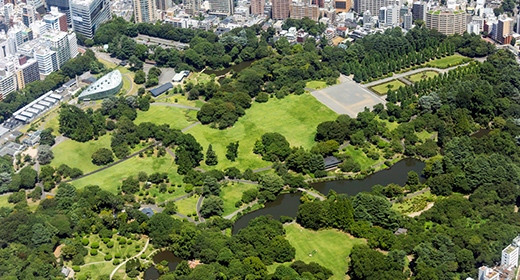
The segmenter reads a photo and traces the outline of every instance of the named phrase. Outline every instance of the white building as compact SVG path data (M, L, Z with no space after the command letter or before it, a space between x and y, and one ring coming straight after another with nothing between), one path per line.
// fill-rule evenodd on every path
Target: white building
M72 22L73 30L82 34L87 38L93 39L95 31L98 29L101 24L111 19L112 18L110 4L110 0L70 0L70 7Z
M58 62L57 53L49 48L43 47L38 48L34 53L35 57L38 62L40 74L44 75L48 75L54 71L58 71L59 70L59 66Z
M54 51L57 53L59 66L60 67L67 61L71 58L71 51L69 43L69 40L67 32L65 32L54 30L48 30L42 37L42 41Z
M476 22L472 22L467 25L467 32L470 34L474 33L475 34L480 34L480 24Z
M502 250L501 265L505 265L508 266L512 265L514 266L518 266L519 249L520 248L512 245L508 245L505 249Z
M73 32L71 32L67 35L68 37L70 52L70 57L71 59L76 57L78 54L78 50L76 34Z
M412 27L413 21L413 17L411 12L409 12L403 16L403 28L407 30L411 29Z
M478 280L498 280L499 278L499 273L493 269L485 266L479 268L479 273Z
M16 82L16 76L14 72L10 72L3 69L4 70L0 70L0 95L3 100L7 95L16 90L17 83Z

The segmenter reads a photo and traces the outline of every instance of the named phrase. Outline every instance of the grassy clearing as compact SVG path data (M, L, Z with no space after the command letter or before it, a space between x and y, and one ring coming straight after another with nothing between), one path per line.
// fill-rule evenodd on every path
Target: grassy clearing
M221 216L226 216L230 214L239 209L239 207L235 207L236 202L241 200L243 192L250 189L257 188L257 186L251 184L239 183L235 183L224 187L222 187L220 195L224 202L224 212Z
M187 198L185 198L174 203L177 205L178 209L178 213L180 213L186 215L192 214L196 214L196 204L199 198L199 196L198 195L194 195Z
M0 208L4 207L13 208L14 206L14 204L10 204L8 201L8 196L10 195L3 195L1 196L0 197Z
M111 135L105 134L95 141L90 141L83 143L72 140L68 140L57 145L53 150L54 154L54 158L51 163L52 166L57 167L63 164L67 164L72 168L76 167L80 169L85 173L93 171L100 168L100 167L92 163L91 158L92 154L100 148L106 148L110 149L110 143Z
M179 186L181 187L174 187L175 191L171 193L166 192L164 193L159 192L158 188L156 187L151 188L149 191L151 197L154 197L156 203L160 203L165 201L167 200L171 200L182 196L186 194L184 186Z
M145 122L151 122L158 125L166 123L170 125L170 127L178 129L182 129L187 127L196 121L189 120L187 115L191 110L170 106L165 106L155 105L150 107L148 111L137 111L137 117L133 123L138 124Z
M311 88L317 90L322 89L328 86L325 81L308 81L306 85L307 88Z
M408 80L415 83L415 82L422 81L420 80L436 77L440 73L436 71L424 71L416 74L411 75L404 77Z
M210 81L211 79L210 75L203 73L194 73L189 77L188 81L191 81L196 84L199 83L203 84Z
M167 98L159 101L165 103L170 103L188 106L199 108L201 108L204 103L203 101L199 100L187 100L187 97L181 94L171 97Z
M361 149L357 149L352 145L348 145L345 149L345 153L352 156L354 160L360 164L361 168L361 170L367 169L376 164L380 161L378 160L374 160L370 158L367 157L365 153Z
M123 78L123 89L126 90L127 94L130 91L131 85L130 81L126 78Z
M460 64L471 61L472 59L459 55L451 55L453 56L448 56L443 58L434 60L427 63L429 65L433 67L442 68L446 68Z
M47 123L46 123L44 127L45 129L50 128L54 129L52 135L57 136L61 134L58 132L59 128L59 122L58 115L53 115L55 116L51 116Z
M370 87L371 90L380 95L386 95L388 91L388 89L394 90L398 90L400 86L404 87L407 85L406 84L396 79L393 80L385 83L379 84L375 86Z
M433 202L437 199L437 196L433 195L430 191L428 191L424 193L419 195L412 198L407 199L402 203L394 203L391 208L405 215L423 210L428 204L428 203Z
M363 244L366 240L354 238L338 230L334 229L315 231L308 230L303 228L297 224L291 224L284 227L286 231L286 237L290 244L296 248L296 260L300 260L307 263L312 262L318 263L331 270L335 274L329 279L338 280L343 280L348 267L348 257L353 246L357 244ZM314 253L310 255L313 251Z
M164 157L159 158L155 157L149 157L141 158L137 156L129 159L121 163L99 172L78 180L71 182L77 188L81 188L88 185L97 185L106 190L116 193L121 181L131 176L137 176L138 172L143 171L149 174L156 172L167 172L169 176L170 182L178 184L182 183L182 178L177 174L176 167L171 156L167 153Z
M436 132L431 132L431 133L426 130L424 130L418 133L415 134L419 137L417 138L421 139L423 141L427 140L425 139L430 139L435 133ZM436 140L435 138L432 140Z
M292 146L310 148L314 145L314 137L317 125L322 122L336 119L337 114L318 101L310 93L298 96L294 95L287 96L283 99L271 99L266 103L254 103L244 116L239 119L232 128L221 130L211 128L207 125L198 125L188 130L206 150L211 142L220 162L215 167L201 166L205 169L224 169L228 167L235 166L242 170L249 168L254 169L270 166L271 162L264 161L257 155L252 152L256 140L261 138L264 133L271 132L277 132L285 136ZM239 141L238 158L234 163L225 158L226 146L231 142Z
M399 126L399 123L395 122L397 121L391 122L387 119L385 120L379 118L379 116L377 116L374 118L381 122L383 122L385 123L387 128L388 128L390 132L391 131L395 129Z

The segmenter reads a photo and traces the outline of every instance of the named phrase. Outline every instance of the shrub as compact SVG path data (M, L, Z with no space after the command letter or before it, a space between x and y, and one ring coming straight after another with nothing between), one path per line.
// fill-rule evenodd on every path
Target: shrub
M85 238L81 240L81 242L83 246L87 246L89 243L89 239Z
M97 249L91 249L90 252L91 257L92 256L96 256L98 253Z
M117 253L113 256L117 259L120 259L121 258L121 254L119 253Z
M120 264L120 260L118 259L114 259L112 263L114 264L112 265L119 265Z
M120 246L121 245L126 244L126 239L125 238L121 238L119 241Z
M85 275L80 275L76 278L79 280L87 280L87 276Z
M280 222L282 223L286 223L291 222L295 219L294 218L286 216L283 216L283 214L280 218Z
M111 241L107 243L107 247L110 248L112 248L114 245L115 244Z
M141 259L145 259L147 257L143 254L141 254L140 257Z
M105 261L108 261L112 260L112 255L110 254L106 254L104 257Z
M132 240L129 239L126 244L129 245L133 244L132 243Z
M95 249L99 248L99 243L98 242L94 242L91 244L91 248Z
M73 266L72 269L76 272L80 272L80 267L78 266Z
M109 238L104 238L102 239L103 243L107 244L110 240Z

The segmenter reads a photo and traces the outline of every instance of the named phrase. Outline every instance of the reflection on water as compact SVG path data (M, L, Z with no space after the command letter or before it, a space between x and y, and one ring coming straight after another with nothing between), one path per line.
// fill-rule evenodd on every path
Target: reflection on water
M170 272L173 272L176 268L178 264L182 261L182 259L175 256L174 255L171 251L164 251L157 253L153 258L153 260L154 264L158 264L164 260L168 261L168 267ZM158 279L160 275L158 270L154 267L150 267L145 271L144 275L144 279L147 280L154 280Z

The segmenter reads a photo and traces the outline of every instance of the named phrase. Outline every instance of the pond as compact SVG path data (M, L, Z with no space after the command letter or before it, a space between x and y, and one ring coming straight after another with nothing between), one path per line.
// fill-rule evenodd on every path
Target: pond
M250 61L245 61L235 65L229 67L222 70L210 70L206 69L203 73L210 75L214 74L218 77L219 76L224 75L233 70L238 73L239 72L248 67L254 62L257 60L252 60Z
M323 182L311 184L313 188L326 195L331 190L353 196L360 192L370 191L373 186L379 184L384 186L393 183L403 186L406 183L408 171L414 171L419 174L421 182L425 181L425 177L421 175L426 163L416 159L407 158L400 161L388 169L377 172L366 177L360 180L343 180ZM264 215L271 215L274 219L278 219L283 215L285 216L296 217L300 201L301 193L296 193L292 194L284 194L278 195L274 201L266 203L264 208L252 212L244 215L237 220L233 226L232 234L236 234L241 229L246 227L251 220Z
M170 272L173 272L177 266L182 260L182 259L175 256L174 255L171 251L164 251L157 253L153 258L153 260L154 264L158 264L164 260L168 261L168 267ZM145 271L144 275L144 279L147 280L154 280L158 279L160 275L158 270L154 267L150 267Z

